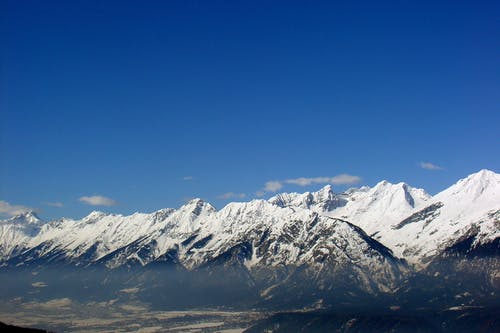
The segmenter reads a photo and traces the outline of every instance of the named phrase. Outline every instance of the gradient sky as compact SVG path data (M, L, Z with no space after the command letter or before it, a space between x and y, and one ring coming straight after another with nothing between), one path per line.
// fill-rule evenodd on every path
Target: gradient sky
M339 192L351 186L372 185L383 179L406 182L434 194L473 172L486 168L498 172L500 164L499 59L500 1L326 1L31 1L3 0L0 5L1 70L0 85L0 218L24 207L36 208L42 218L81 217L96 209L117 213L148 212L165 207L177 207L190 197L202 197L220 208L229 201L271 196L273 190L301 192L318 189L329 180Z

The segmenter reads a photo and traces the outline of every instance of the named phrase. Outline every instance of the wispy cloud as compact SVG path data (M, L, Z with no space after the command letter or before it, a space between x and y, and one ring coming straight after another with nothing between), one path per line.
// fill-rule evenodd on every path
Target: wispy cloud
M255 193L258 196L262 196L268 192L276 192L280 190L287 184L302 186L307 186L313 184L325 184L342 185L355 184L361 181L361 177L347 174L342 174L331 177L301 177L292 179L288 179L280 181L275 180L266 182L263 188Z
M40 310L70 310L73 303L71 299L67 298L62 298L58 299L54 299L44 302L38 302L34 301L21 304L23 308L33 310L33 309Z
M443 170L445 169L441 167L432 163L428 162L420 162L420 166L422 169L431 170Z
M338 185L355 184L361 181L361 177L346 174L343 174L332 177L320 177L308 178L302 177L294 179L290 179L283 181L288 184L292 184L302 186L307 186L313 184L323 184L330 183L328 184Z
M0 214L6 215L9 216L13 216L21 214L29 211L33 211L33 208L28 207L20 205L13 205L5 201L0 200Z
M60 202L47 202L46 204L49 206L56 207L60 208L64 206L64 204Z
M222 194L216 197L219 199L224 199L224 200L237 198L238 199L242 199L246 197L246 194L244 193L240 193L229 192Z
M116 204L116 201L110 198L98 195L94 196L85 196L81 197L78 199L79 201L92 206L112 206Z
M283 187L283 182L279 181L269 181L265 183L265 185L263 191L268 192L275 192L279 190Z
M194 177L192 176L184 176L182 179L185 181L189 181L194 180Z

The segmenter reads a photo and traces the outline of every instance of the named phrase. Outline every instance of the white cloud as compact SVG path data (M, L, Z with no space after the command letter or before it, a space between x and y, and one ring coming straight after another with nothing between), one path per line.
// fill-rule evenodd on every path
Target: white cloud
M60 208L64 206L64 204L60 202L47 202L48 207L49 206L56 207Z
M20 205L12 205L5 201L1 201L0 199L0 214L8 215L9 216L13 216L28 212L33 210L32 208Z
M336 185L354 184L360 182L361 178L357 176L354 176L346 174L343 174L332 177L320 177L308 178L302 177L294 179L290 179L283 181L288 184L292 184L301 186L305 186L313 184L324 184L328 183Z
M355 176L347 174L341 174L330 178L328 182L334 185L350 185L360 183L362 179L358 176Z
M341 174L336 176L330 177L311 177L313 178L301 177L292 179L288 179L281 181L270 181L266 182L264 188L256 192L256 195L260 197L264 195L267 192L275 192L283 188L284 184L291 184L301 186L307 186L313 184L329 184L338 185L355 184L361 181L360 177L347 174Z
M265 194L266 193L262 190L258 190L260 191L255 192L256 196L259 197L263 197Z
M246 197L246 194L244 193L240 193L228 192L223 194L222 194L217 197L219 199L225 199L223 200L231 199L235 198L242 199Z
M325 177L322 177L310 178L300 177L298 178L285 180L284 182L288 184L292 184L301 186L305 186L309 185L313 183L321 183L325 182L323 181L329 178Z
M427 170L444 170L443 168L439 166L429 162L420 162L420 167Z
M80 198L79 197L79 201L89 205L96 206L112 206L116 204L116 201L110 198L105 197L103 196L97 195L95 196L84 196Z
M280 181L268 181L267 183L266 181L263 191L266 192L275 192L279 190L283 187L283 183Z
M182 179L185 181L189 181L194 179L194 177L192 176L184 176Z

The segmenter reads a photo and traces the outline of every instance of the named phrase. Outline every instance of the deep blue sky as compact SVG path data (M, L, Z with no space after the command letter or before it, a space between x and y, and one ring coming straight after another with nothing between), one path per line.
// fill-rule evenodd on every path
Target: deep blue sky
M373 185L380 180L403 181L434 194L469 174L484 168L500 171L499 60L500 3L496 1L365 1L224 1L5 1L0 4L1 39L0 124L0 202L37 208L43 218L80 217L95 209L122 213L180 206L187 198L201 197L221 208L228 200L216 198L228 192L247 194L243 200L252 200L268 181L349 174L363 178L358 185ZM112 207L95 207L83 204L78 198L102 195L118 202ZM320 188L322 184L302 186L284 183L282 191L303 191ZM445 170L421 169L420 162L433 163ZM353 185L337 185L339 192ZM47 203L61 203L55 208Z

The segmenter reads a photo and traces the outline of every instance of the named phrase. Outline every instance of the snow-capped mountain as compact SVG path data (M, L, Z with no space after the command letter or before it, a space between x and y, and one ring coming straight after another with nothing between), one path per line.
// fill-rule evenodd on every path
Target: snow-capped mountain
M317 192L307 192L303 194L293 193L289 194L285 193L272 197L269 202L282 206L289 206L307 208L326 216L344 219L360 227L370 235L388 230L417 209L425 206L431 196L421 189L414 188L404 183L392 184L386 181L382 181L372 188L365 186L358 189L353 188L343 193L335 194L331 186L327 185Z
M150 214L136 213L129 216L110 214L97 211L92 212L81 220L61 219L44 224L25 244L25 250L21 255L26 261L35 260L45 257L49 257L53 260L57 259L75 263L79 265L85 265L101 258L140 239L147 238L167 230L171 239L182 239L182 235L189 235L195 230L199 229L204 217L216 211L211 205L198 199L189 202L177 210L171 209L163 209ZM22 220L25 216L21 215L17 218Z
M497 242L500 237L500 175L490 171L483 170L464 179L433 197L404 183L393 184L383 181L371 188L363 187L336 194L329 185L316 192L279 194L267 200L231 203L218 211L210 204L200 199L194 199L177 209L163 209L149 214L137 213L127 216L94 212L80 220L62 219L44 223L32 212L0 222L0 265L5 268L14 267L38 267L53 264L84 267L103 267L110 270L126 267L130 269L158 264L188 271L210 270L214 267L225 269L239 269L250 283L262 285L262 297L270 297L283 283L305 278L319 289L328 289L339 275L349 280L365 292L389 291L394 288L409 270L403 259L420 267L466 240L469 250Z
M177 210L163 210L150 214L134 214L129 216L113 215L94 212L79 221L64 219L47 223L28 241L23 243L25 250L4 259L4 265L11 266L39 265L45 263L62 263L80 266L103 265L109 268L138 265L142 266L159 262L165 262L191 270L212 265L237 265L251 273L268 269L278 269L284 267L307 267L311 275L322 271L326 276L337 275L348 271L366 291L390 290L406 269L404 264L393 256L387 248L372 239L359 228L345 221L320 215L308 209L276 206L262 199L243 203L231 203L219 211L198 198L189 202Z
M382 181L372 188L366 187L352 189L340 194L335 194L329 185L317 192L282 194L272 197L269 202L284 207L301 207L310 209L322 215L344 219L360 227L370 235L391 249L395 255L418 265L468 237L472 237L470 246L474 247L492 242L500 237L500 175L488 170L482 170L459 181L449 188L432 197L423 190L414 188L404 183L392 184L386 181Z
M0 258L7 258L17 254L28 246L29 241L38 234L43 223L34 212L30 211L21 215L15 216L7 220L0 221Z
M433 197L425 208L419 210L395 226L393 236L398 238L402 249L401 255L412 261L424 261L467 239L470 240L469 251L480 246L493 242L500 237L500 175L488 170L483 170L471 175Z

